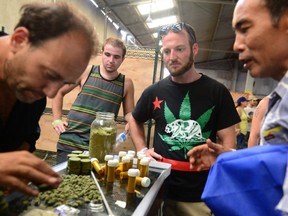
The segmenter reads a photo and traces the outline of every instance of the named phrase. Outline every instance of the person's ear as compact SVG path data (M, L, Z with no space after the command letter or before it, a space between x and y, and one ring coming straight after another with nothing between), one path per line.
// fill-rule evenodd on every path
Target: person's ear
M192 47L194 57L195 56L196 56L199 50L199 48L198 43L195 42Z
M11 41L12 51L15 52L16 52L26 46L29 42L29 32L27 28L23 27L20 27L16 28L11 36Z
M288 33L288 9L285 9L282 13L282 14L280 18L279 23L280 28L285 30L286 33Z

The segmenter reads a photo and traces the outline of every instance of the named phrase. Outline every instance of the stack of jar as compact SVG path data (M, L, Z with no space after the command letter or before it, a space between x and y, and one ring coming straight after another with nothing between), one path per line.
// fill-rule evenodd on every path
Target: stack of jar
M83 152L81 151L72 151L70 155L69 153L67 157L68 157L67 170L68 174L83 175L89 175L91 170L91 165L90 161L89 156L88 154L83 154Z
M135 155L135 151L130 151L126 152L121 150L118 155L118 159L116 159L111 155L106 155L104 159L105 162L102 166L99 162L97 158L91 158L91 162L92 166L96 172L100 175L104 175L104 180L109 183L115 182L114 181L117 176L121 180L128 179L128 183L127 190L128 193L133 193L136 185L144 187L149 187L151 182L149 178L149 166L150 158L146 157L145 158L145 154L138 154L137 159L137 167L133 169L133 162Z

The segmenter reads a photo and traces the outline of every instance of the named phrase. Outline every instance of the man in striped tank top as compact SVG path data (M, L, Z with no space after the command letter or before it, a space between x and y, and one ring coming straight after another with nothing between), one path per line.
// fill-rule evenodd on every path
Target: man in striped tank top
M68 154L73 150L88 150L89 148L90 126L98 111L105 112L113 112L117 118L117 116L122 102L125 119L127 121L134 107L134 88L132 80L124 75L118 72L118 69L124 60L126 52L126 48L123 42L117 38L112 37L107 39L102 47L102 65L89 65L77 83L73 85L67 85L62 88L54 99L52 104L53 118L53 126L57 133L60 135L57 144L57 162L62 162L66 160ZM67 116L67 122L62 121L62 114L63 96L79 85L81 89ZM128 130L128 125L126 125L126 130Z

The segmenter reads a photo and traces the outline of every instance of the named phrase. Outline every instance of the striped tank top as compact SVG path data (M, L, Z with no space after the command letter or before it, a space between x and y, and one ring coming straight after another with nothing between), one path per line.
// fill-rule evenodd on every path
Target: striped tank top
M60 135L57 145L57 149L69 152L76 149L79 150L88 150L89 148L90 126L96 116L96 112L113 112L117 117L124 95L124 87L125 75L121 74L114 80L107 80L102 77L100 73L100 67L93 65L90 73L86 81L71 108L68 114L67 118L68 126L65 132Z

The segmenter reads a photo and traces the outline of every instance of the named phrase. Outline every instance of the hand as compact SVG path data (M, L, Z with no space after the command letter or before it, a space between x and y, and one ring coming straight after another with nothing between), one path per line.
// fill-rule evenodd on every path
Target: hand
M200 171L209 168L213 165L216 160L218 155L224 152L231 151L231 150L226 149L222 146L224 145L214 143L209 139L207 139L205 144L198 146L195 147L188 152L187 155L189 157L190 167L192 170L194 167L198 167L197 170Z
M61 122L60 122L56 124L53 125L53 127L57 133L59 135L64 132L66 131L66 127L68 126L68 123L64 121L63 121Z
M40 193L37 189L33 189L26 184L31 181L34 185L46 184L54 188L57 188L61 182L61 177L55 172L51 168L48 164L39 158L30 153L26 151L14 151L16 152L2 153L0 155L0 187L9 190L18 190L28 195L36 196Z
M124 132L128 134L129 132L129 126L128 122L125 126L125 128L124 130L126 131Z
M235 133L237 137L240 133L240 129L235 129Z
M151 158L151 160L155 161L156 160L160 160L161 161L162 160L162 156L161 155L156 153L154 150L154 148L152 148L145 151L146 156Z

